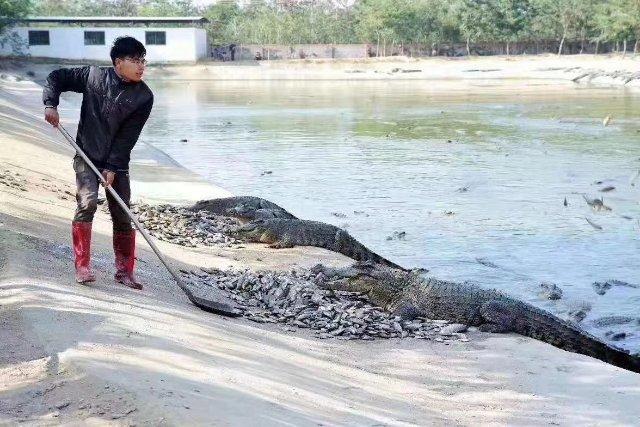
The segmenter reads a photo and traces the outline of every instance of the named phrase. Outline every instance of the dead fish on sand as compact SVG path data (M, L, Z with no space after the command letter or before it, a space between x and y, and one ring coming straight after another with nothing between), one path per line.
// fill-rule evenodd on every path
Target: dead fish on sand
M615 190L617 188L614 186L607 186L599 190L601 192L607 192Z
M604 119L603 122L603 126L608 126L611 121L612 118L611 115L607 115Z
M600 210L611 211L612 209L604 204L603 202L603 198L597 199L599 198L590 199L585 195L583 193L583 197L587 204L595 210L600 211Z

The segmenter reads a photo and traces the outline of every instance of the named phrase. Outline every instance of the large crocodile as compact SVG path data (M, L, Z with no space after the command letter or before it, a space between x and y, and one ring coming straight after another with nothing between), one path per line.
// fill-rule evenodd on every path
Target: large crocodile
M230 216L250 221L264 219L282 218L291 219L297 218L288 212L283 208L265 199L252 196L237 196L232 197L199 201L189 208L189 210L196 211L204 210L217 215Z
M234 232L234 237L250 242L267 243L273 248L287 248L297 246L313 246L320 247L343 254L358 261L370 261L402 270L403 268L371 251L342 229L332 225L315 221L292 219L279 219L256 220L240 227Z
M407 319L418 317L444 320L478 327L482 331L500 333L513 332L545 342L565 350L586 355L640 374L640 357L606 344L575 325L537 308L512 298L498 291L484 289L472 284L443 281L432 278L425 278L414 272L400 271L365 263L358 263L354 266L341 269L330 268L319 265L313 268L316 273L322 274L320 284L329 289L368 292L374 302Z

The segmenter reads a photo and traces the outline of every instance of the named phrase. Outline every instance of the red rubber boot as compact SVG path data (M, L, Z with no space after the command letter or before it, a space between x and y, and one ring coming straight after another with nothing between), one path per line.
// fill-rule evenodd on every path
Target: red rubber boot
M75 278L77 283L86 283L95 281L95 276L91 270L90 263L90 255L92 222L86 222L72 221L72 237L75 260Z
M115 264L116 268L115 279L117 282L134 289L140 290L143 288L141 283L137 281L133 272L135 264L135 230L124 232L113 232L113 245L115 257Z

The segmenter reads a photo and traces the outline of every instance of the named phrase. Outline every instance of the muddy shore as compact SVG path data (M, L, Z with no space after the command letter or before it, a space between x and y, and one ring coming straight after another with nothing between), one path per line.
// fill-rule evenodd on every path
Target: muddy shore
M0 186L0 424L26 421L34 424L87 423L120 425L243 424L312 424L471 425L491 423L522 425L541 424L633 425L640 416L636 403L640 395L637 375L580 355L568 353L539 342L513 335L498 336L471 332L469 341L441 342L409 338L371 341L318 340L311 332L268 323L257 324L246 319L227 319L207 314L189 304L145 243L139 242L139 276L147 286L142 293L116 286L112 279L111 225L108 216L100 210L95 221L93 251L98 281L89 287L73 284L69 223L75 207L71 151L50 126L40 119L40 88L24 74L0 80L0 170L14 177L16 186ZM202 268L287 270L322 264L339 267L352 264L350 258L311 246L274 250L260 244L184 247L161 241L159 247L175 265L188 271ZM143 202L188 204L196 200L230 195L222 188L212 185L140 145L132 169L134 196ZM60 113L71 117L75 105L66 104Z

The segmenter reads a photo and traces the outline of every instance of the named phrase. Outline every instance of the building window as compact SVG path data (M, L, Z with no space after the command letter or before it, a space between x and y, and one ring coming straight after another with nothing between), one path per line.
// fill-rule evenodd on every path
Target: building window
M145 36L145 40L147 45L166 45L166 32L164 31L146 31Z
M84 45L105 45L105 31L84 31Z
M49 31L34 31L28 31L29 46L40 45L50 45L49 36Z

